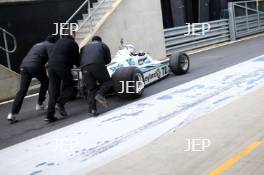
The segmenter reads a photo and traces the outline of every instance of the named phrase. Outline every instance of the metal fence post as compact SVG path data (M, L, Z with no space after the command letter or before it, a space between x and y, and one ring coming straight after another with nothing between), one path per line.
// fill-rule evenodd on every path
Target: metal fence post
M6 36L6 32L7 31L3 30L3 36L5 48L6 52L4 53L6 53L7 61L8 68L11 69L10 57L9 54L8 49L8 45Z
M245 8L246 18L247 30L249 33L249 21L248 8L248 4L249 3L245 2Z
M259 1L257 0L256 2L256 6L258 18L258 29L259 31L261 27L260 22L260 16L259 5Z
M234 19L235 17L234 12L235 14L234 9L234 4L233 2L229 2L228 4L229 18L229 24L230 36L230 40L232 41L236 40L235 24L235 19Z
M88 1L88 18L91 15L91 3L90 0ZM89 32L92 32L92 29L91 28L92 28L92 20L90 21L90 27L88 23ZM91 19L91 18L90 19ZM89 19L88 19L89 20Z
M91 7L90 0L88 0L88 17L91 13Z

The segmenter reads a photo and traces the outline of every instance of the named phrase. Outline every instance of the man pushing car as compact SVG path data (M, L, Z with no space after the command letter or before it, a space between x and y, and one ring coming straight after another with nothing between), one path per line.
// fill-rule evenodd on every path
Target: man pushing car
M83 80L88 92L88 105L89 103L88 113L93 116L94 116L98 115L97 110L96 101L100 103L105 107L107 107L108 106L107 101L105 98L105 94L109 91L112 85L112 81L108 72L107 69L106 65L110 63L111 61L111 56L109 47L104 43L103 43L101 38L99 36L95 36L92 38L92 42L90 42L84 46L81 50L81 68L83 76Z
M49 90L49 100L46 121L50 122L54 122L59 119L55 117L56 105L61 116L65 117L68 115L65 109L65 104L75 98L75 94L73 86L73 79L71 71L74 65L79 67L79 47L75 40L75 32L71 30L67 30L67 35L55 43L53 51L48 62L48 71L50 83Z
M49 79L46 72L45 66L50 57L51 54L55 43L57 39L53 36L48 36L46 40L46 41L41 42L34 45L30 50L23 60L20 67L21 72L21 76L20 89L17 93L16 97L12 106L12 108L11 113L8 114L7 119L10 123L14 123L18 121L16 117L17 114L19 113L23 103L24 98L26 95L31 82L32 78L37 78L40 82L41 86L40 86L38 102L36 105L36 110L45 109L43 101L44 102L46 98L46 93L48 89L49 83Z

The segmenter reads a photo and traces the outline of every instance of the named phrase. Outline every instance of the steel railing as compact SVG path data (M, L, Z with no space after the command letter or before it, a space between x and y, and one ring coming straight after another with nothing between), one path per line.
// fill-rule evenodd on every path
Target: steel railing
M165 38L165 44L166 48L167 56L170 56L173 52L178 51L186 51L215 44L228 41L230 40L229 25L228 19L221 19L223 20L219 20L208 22L210 25L211 30L204 35L199 35L195 36L193 35L187 36L183 35L188 33L188 25L166 29L164 30ZM200 34L202 33L202 29L197 28L196 30L195 28L195 33L199 33Z
M75 12L70 16L62 26L62 28L63 28L71 22L76 16L76 14L77 16L82 9L83 11L83 9L87 4L88 8L87 6L88 15L90 12L90 8L91 10L90 4L90 0L85 0ZM62 33L60 33L60 38L62 38Z
M8 54L13 53L16 51L17 45L17 41L15 36L9 32L4 29L0 27L0 32L2 32L4 42L4 46L0 46L0 49L4 51L6 53L7 61L8 68L11 69L10 55ZM7 40L8 39L7 36L11 37L13 41L13 47L14 48L10 49L9 48Z
M258 0L254 1L247 1L231 2L228 4L229 8L229 12L230 16L229 21L230 19L230 31L232 40L254 34L259 33L264 31L264 1L262 0Z
M89 30L91 33L93 29L92 25L93 27L93 17L94 15L97 11L102 5L106 0L102 0L98 2L100 3L94 8L93 9L92 13L91 10L89 14L88 12L88 17L86 17L83 21L81 25L80 24L78 29L79 30L83 27L86 22L90 22L90 25L88 25L89 29Z
M88 15L90 12L90 7L91 9L90 4L90 0L85 0L82 4L72 15L66 22L66 23L70 23L71 20L84 8L87 3L88 6L87 11L88 9Z
M101 0L97 1L99 2L97 6L92 8L94 9L92 11L91 13L91 4L90 0L85 0L82 4L71 16L68 20L67 20L65 25L63 25L63 27L71 22L72 20L73 19L78 15L81 10L86 6L87 3L88 5L88 10L87 8L88 14L88 15L78 27L78 31L79 30L83 27L85 23L90 22L90 25L88 25L89 30L87 31L92 32L93 28L93 17L94 15L101 6L106 0Z

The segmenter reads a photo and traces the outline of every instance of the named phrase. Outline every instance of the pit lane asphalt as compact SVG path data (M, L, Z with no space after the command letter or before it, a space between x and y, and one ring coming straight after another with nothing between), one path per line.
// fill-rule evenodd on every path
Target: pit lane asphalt
M171 75L167 78L150 86L146 89L142 98L158 93L165 90L201 77L215 72L250 59L264 54L264 36L239 42L202 52L190 56L191 64L190 72L186 75L178 76ZM69 115L68 117L57 122L56 123L48 124L44 122L45 112L39 112L35 111L35 105L38 97L32 97L25 100L20 113L18 117L21 121L13 125L8 124L6 117L10 111L12 103L0 105L0 149L10 146L40 135L44 134L71 124L88 118L87 114L87 104L85 100L80 99L66 105L66 109ZM127 100L121 99L115 96L108 99L111 106L107 109L99 108L99 112L105 112L121 106L132 102L132 100Z

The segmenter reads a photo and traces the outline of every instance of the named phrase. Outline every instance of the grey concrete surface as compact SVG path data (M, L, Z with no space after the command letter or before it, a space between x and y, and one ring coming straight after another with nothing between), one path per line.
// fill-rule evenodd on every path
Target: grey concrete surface
M141 49L152 54L155 59L164 59L166 56L163 27L162 15L161 8L161 4L160 0L124 0L107 19L101 28L98 30L97 35L102 36L103 40L108 44L111 49L113 55L119 50L121 37L127 42L136 46L136 48Z
M242 62L254 57L264 54L263 44L264 46L264 37L260 37L214 49L196 54L191 55L191 68L188 74L181 76L176 76L172 75L165 79L152 85L145 90L143 98L160 92L170 88L190 81L200 77L220 70ZM45 116L45 112L36 112L34 111L37 98L33 97L34 98L25 99L21 112L18 116L20 122L14 125L9 125L5 119L11 108L11 103L0 105L0 149L43 134L85 119L86 119L87 106L85 100L77 100L66 105L66 109L70 116L65 119L53 124L46 124L43 120ZM116 97L109 98L110 105L109 109L99 109L100 112L104 112L131 102L131 100L123 100Z
M239 153L252 143L258 140L264 142L263 138L264 134L264 117L263 119L264 109L263 107L264 99L263 87L243 97L185 126L176 130L172 133L162 137L150 144L144 147L110 163L88 174L93 175L144 175L148 174L155 175L205 175L209 174L218 167ZM228 175L264 175L264 145L263 143L247 156L244 157L233 166L227 169L223 174ZM212 145L203 151L184 151L188 146L187 139L209 139ZM202 148L196 146L197 150Z
M20 77L19 74L8 69L2 65L0 65L0 102L8 99L13 98L18 90L20 81Z

